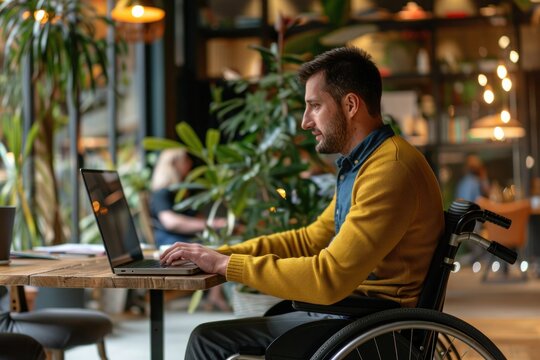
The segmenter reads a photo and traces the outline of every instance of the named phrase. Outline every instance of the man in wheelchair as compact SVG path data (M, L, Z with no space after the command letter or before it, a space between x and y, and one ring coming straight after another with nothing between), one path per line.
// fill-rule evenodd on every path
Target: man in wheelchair
M395 302L396 307L415 307L433 254L444 227L442 199L436 177L422 154L382 123L381 108L382 83L379 71L368 54L358 48L337 48L322 54L299 68L299 79L305 86L305 112L301 126L312 133L317 141L316 150L321 153L339 153L336 192L332 201L316 221L304 228L255 238L234 246L226 246L215 251L196 244L177 243L162 254L162 262L170 264L182 259L190 259L207 272L222 274L230 281L239 282L280 298L315 304L333 304L353 294ZM341 315L321 315L304 310L281 315L233 320L204 324L195 329L190 338L185 359L224 359L234 354L263 351L276 338L291 328L327 317L340 319Z

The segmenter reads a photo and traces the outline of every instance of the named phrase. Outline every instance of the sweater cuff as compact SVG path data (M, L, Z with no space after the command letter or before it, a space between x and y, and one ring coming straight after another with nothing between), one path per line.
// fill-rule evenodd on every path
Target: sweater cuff
M243 282L243 272L245 259L247 255L236 254L232 254L229 260L226 271L226 278L228 281Z

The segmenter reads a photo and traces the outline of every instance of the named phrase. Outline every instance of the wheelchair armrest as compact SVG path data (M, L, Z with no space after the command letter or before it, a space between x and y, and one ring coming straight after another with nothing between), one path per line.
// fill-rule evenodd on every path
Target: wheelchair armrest
M348 316L353 317L360 317L383 310L391 309L401 307L398 303L387 299L375 298L358 295L353 294L340 301L330 305L322 305L296 301L293 301L292 305L294 309L301 311Z

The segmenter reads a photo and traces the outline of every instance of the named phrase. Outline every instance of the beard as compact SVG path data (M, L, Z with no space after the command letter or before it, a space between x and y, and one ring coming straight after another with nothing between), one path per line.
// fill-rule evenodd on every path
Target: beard
M347 142L347 130L346 119L341 109L338 109L334 117L330 123L331 124L323 135L321 140L315 147L316 151L322 154L329 154L340 153Z

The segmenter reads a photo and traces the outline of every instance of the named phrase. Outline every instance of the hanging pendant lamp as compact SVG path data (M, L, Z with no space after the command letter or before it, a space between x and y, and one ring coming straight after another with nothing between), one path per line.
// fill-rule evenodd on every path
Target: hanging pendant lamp
M111 15L113 19L119 22L130 23L150 23L162 20L165 16L165 11L155 6L152 1L146 0L120 0L112 11Z
M475 121L472 125L469 131L469 135L474 138L483 139L492 139L500 141L513 138L520 138L525 136L525 130L518 120L512 119L505 121L502 120L500 114L496 114L483 117Z
M150 43L157 39L163 37L164 31L164 25L165 11L155 6L152 1L144 0L119 0L117 4L111 13L111 17L117 22L117 31L120 37L129 42L137 42L142 41L146 43Z

